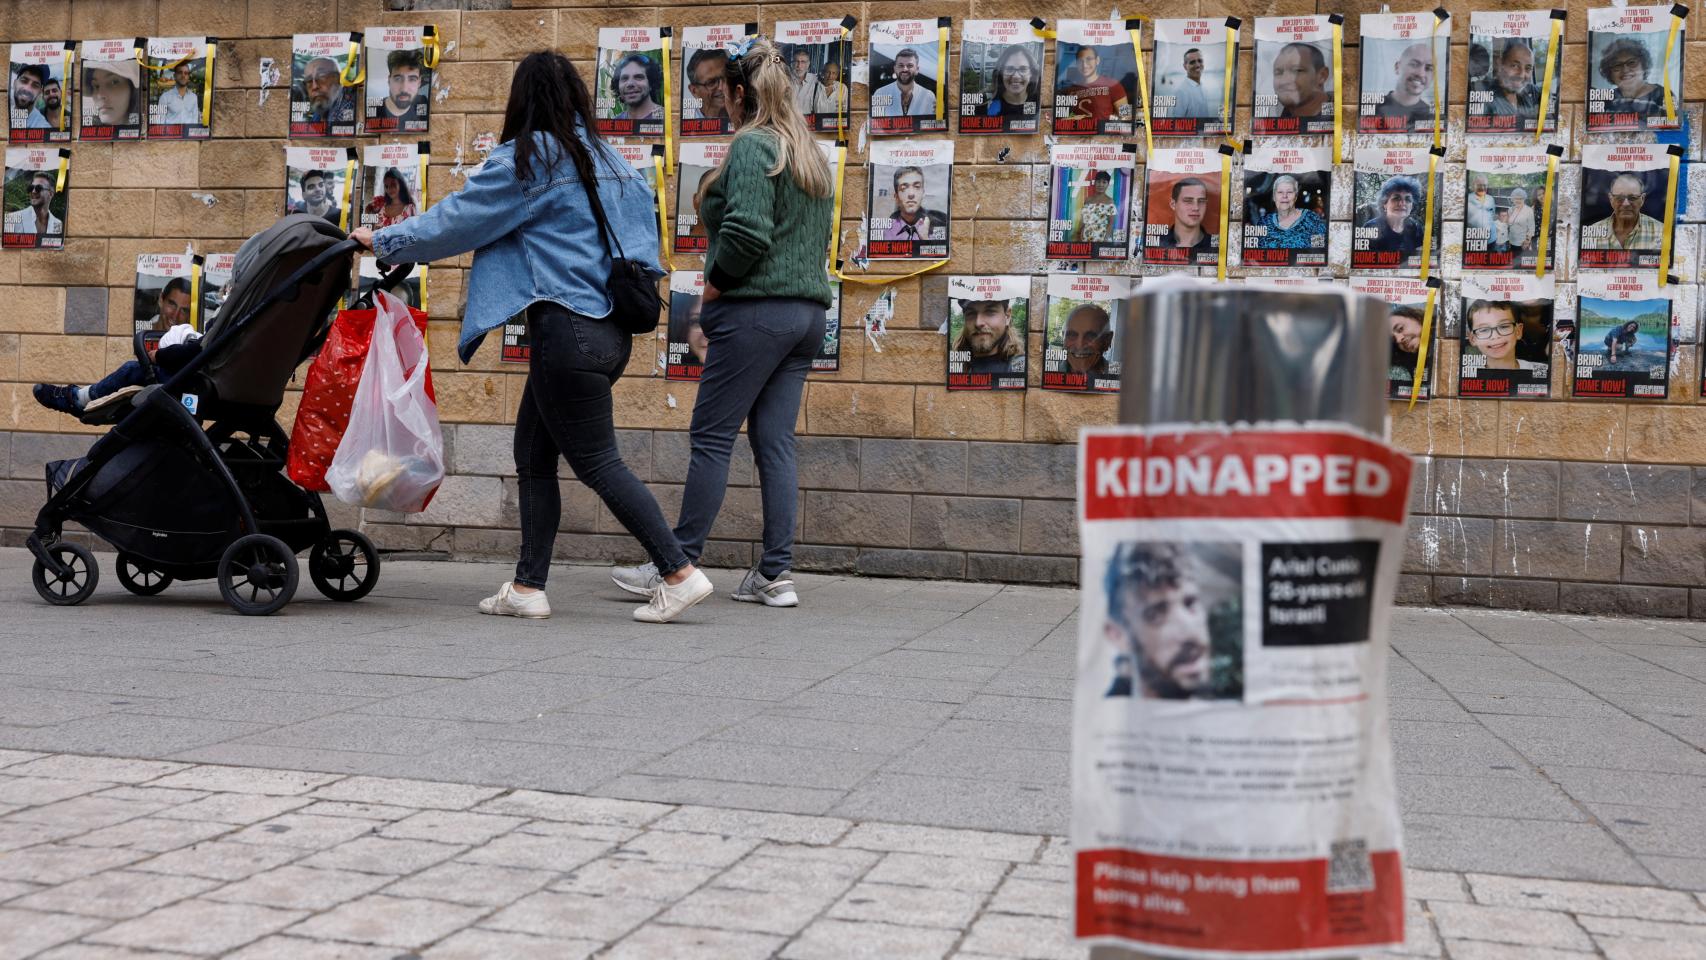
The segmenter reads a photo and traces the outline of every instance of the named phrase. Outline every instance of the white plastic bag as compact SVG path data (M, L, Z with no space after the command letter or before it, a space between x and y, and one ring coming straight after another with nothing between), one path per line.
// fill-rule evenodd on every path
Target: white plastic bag
M443 442L435 403L427 396L425 383L429 362L424 340L402 301L380 290L375 296L376 315L371 343L351 408L349 423L326 474L326 482L338 499L351 504L402 513L420 512L445 476Z

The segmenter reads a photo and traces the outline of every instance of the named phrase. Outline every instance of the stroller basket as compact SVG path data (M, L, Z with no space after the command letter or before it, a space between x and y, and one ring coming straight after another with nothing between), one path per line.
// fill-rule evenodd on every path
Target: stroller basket
M73 476L88 462L86 458L80 458L52 461L48 462L45 468L48 497L51 498L70 481Z

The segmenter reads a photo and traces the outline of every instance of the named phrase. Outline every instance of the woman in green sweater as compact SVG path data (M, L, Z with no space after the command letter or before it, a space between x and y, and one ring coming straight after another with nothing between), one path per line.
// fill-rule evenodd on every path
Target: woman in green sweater
M707 175L700 218L706 226L705 280L701 324L709 345L691 422L689 465L676 535L690 561L696 564L724 498L732 449L744 420L755 456L762 494L764 552L736 591L733 599L789 607L798 603L790 572L797 499L797 472L794 429L811 360L824 336L825 315L832 296L825 265L832 218L833 183L830 167L794 103L789 73L771 41L756 38L730 58L723 81L726 105L737 129L723 164ZM630 592L647 596L658 583L658 569L649 564L612 570L614 582Z

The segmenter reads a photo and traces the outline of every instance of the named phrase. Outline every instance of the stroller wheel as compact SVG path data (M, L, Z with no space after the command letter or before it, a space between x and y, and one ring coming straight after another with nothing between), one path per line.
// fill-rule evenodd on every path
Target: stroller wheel
M299 574L296 558L288 546L276 538L265 534L251 534L240 538L229 546L220 560L218 582L222 596L233 609L244 615L268 615L283 607L293 596L297 586Z
M319 591L330 600L347 602L358 600L367 595L377 583L380 571L380 557L370 539L358 532L346 528L333 531L310 550L308 567L311 580Z
M45 548L53 557L68 568L67 574L61 577L50 570L38 559L32 568L32 581L39 595L50 604L67 606L80 604L93 594L99 580L99 568L91 551L79 544L61 541Z
M129 592L138 596L154 596L164 591L173 581L172 577L151 568L127 554L120 553L116 563L116 573L120 583Z

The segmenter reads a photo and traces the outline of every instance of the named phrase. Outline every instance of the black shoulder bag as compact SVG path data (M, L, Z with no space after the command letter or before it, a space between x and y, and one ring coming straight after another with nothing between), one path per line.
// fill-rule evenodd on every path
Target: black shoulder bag
M610 227L595 184L589 184L582 180L606 251L611 258L611 268L607 283L607 291L613 305L609 318L618 328L631 335L649 334L655 331L662 304L656 281L643 264L626 258L618 238ZM597 160L595 156L594 165L596 171Z

